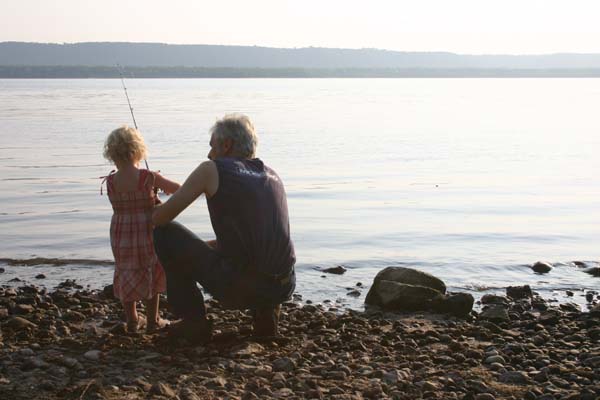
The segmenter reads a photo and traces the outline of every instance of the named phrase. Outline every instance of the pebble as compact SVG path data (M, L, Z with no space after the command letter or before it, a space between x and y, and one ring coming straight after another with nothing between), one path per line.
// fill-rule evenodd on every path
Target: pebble
M273 371L281 371L290 372L294 370L296 366L295 365L294 361L288 357L284 357L278 359L273 362L272 367Z
M162 382L158 382L153 385L149 391L149 394L152 395L163 396L167 398L173 398L177 397L177 396L174 390L168 385Z
M530 380L523 372L517 371L508 371L503 373L499 376L498 380L503 383L520 384L525 384L529 382Z
M475 395L474 399L477 400L495 400L496 398L492 394L488 393L482 393Z
M498 355L491 355L487 357L484 362L486 364L491 364L496 363L505 364L506 362L504 358L502 356Z
M98 350L90 350L83 354L84 358L85 358L92 361L96 361L100 360L102 352Z

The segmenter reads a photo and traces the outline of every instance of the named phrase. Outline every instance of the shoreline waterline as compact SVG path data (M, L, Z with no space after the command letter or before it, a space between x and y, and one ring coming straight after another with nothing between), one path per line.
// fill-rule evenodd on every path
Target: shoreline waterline
M445 282L450 292L468 292L475 298L475 309L480 309L479 299L487 294L497 295L503 294L507 287L529 285L532 290L548 301L560 304L574 303L584 311L591 305L586 299L587 293L598 294L600 279L584 271L600 267L600 262L589 261L585 262L578 261L569 263L555 263L552 271L544 274L535 273L529 265L515 265L511 267L518 272L511 281L511 272L507 269L508 278L501 282L488 282L488 285L472 284L465 284L464 272L460 279L462 284L457 285L446 271L441 278ZM100 289L112 283L114 264L112 260L33 257L24 259L0 258L0 285L15 287L26 285L40 285L48 289L57 288L64 280L71 280L91 290ZM344 264L345 273L337 275L325 272L326 266L300 264L296 266L297 282L295 299L343 309L363 310L365 297L377 273L384 268L367 268ZM568 284L557 279L554 285L549 285L548 281L557 270L564 269L563 274L581 274L588 278L589 285L579 285L580 279ZM396 263L385 266L401 266L419 270L439 276L440 270L427 265L420 265L412 263ZM532 280L523 281L524 270Z

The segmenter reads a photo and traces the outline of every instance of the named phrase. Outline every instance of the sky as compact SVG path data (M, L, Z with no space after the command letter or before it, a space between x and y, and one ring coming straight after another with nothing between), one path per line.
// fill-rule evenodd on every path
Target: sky
M67 43L97 41L126 42L155 42L181 44L251 45L288 48L301 47L374 48L404 51L446 51L463 54L543 54L560 52L579 53L600 53L600 0L361 0L245 0L241 1L221 0L0 0L0 41L20 41L54 43Z

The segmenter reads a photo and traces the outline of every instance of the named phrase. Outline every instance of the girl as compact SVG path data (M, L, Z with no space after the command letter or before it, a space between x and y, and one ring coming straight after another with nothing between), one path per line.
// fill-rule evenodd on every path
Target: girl
M106 177L107 191L114 213L111 220L110 232L111 246L115 261L115 269L113 286L115 296L120 299L124 309L128 332L136 332L141 324L136 309L136 301L145 300L147 317L147 331L152 332L165 325L166 321L160 319L158 313L159 293L166 290L165 274L154 251L152 231L153 227L151 218L154 207L159 201L154 188L159 188L168 193L174 193L180 185L163 177L159 173L139 168L137 164L146 157L146 146L140 133L134 128L124 126L111 132L104 145L104 157L116 165L117 171L113 171Z

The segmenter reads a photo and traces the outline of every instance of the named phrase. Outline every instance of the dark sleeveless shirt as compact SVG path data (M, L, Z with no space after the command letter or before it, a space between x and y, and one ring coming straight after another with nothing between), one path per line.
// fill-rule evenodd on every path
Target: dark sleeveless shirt
M290 237L289 220L286 195L282 181L276 173L259 159L220 158L214 161L217 167L219 178L218 191L207 202L212 225L217 239L218 251L237 266L250 272L254 271L274 277L281 276L290 272L295 262L294 247Z

